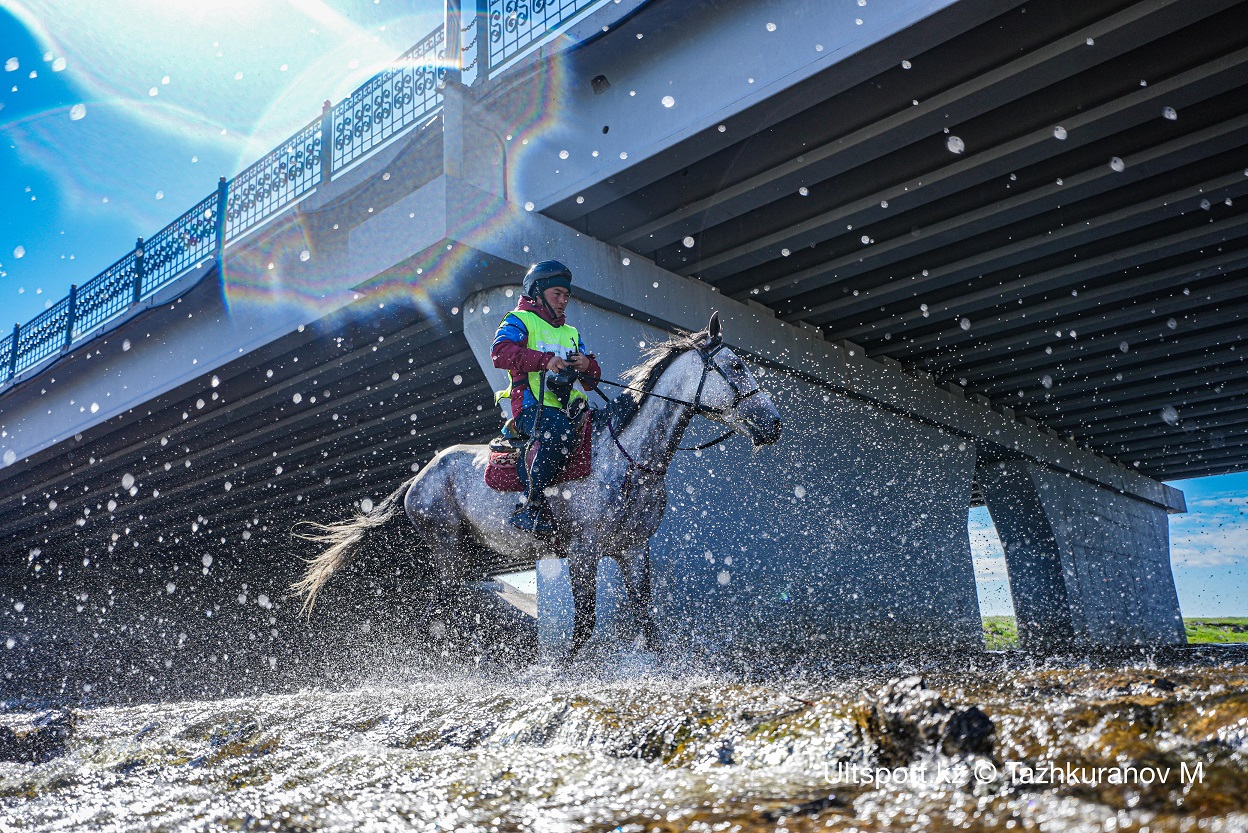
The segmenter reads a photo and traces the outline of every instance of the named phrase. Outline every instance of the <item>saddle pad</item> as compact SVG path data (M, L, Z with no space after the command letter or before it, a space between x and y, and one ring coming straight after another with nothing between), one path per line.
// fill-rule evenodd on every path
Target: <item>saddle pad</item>
M491 451L484 476L486 484L493 489L504 492L519 492L524 491L516 469L519 451L501 452ZM579 445L555 483L582 479L589 475L591 468L591 413L587 411L581 423L581 437Z

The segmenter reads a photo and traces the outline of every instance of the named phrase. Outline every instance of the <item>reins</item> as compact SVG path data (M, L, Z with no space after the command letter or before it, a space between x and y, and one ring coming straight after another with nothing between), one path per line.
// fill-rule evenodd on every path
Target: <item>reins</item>
M652 397L691 409L693 414L719 413L701 403L701 395L712 368L722 376L734 394L734 399L729 408L736 408L743 400L760 392L760 388L756 387L747 393L742 394L739 388L717 363L712 360L714 355L724 345L720 342L709 350L697 350L703 361L703 372L693 401L667 396L642 388L636 388L622 383L604 379L594 380L599 384L604 384L638 393L643 397ZM624 483L624 494L626 499L631 490L631 474L634 469L651 474L664 475L667 468L656 469L645 466L637 462L622 445L609 416L605 420L608 431L614 443L629 464ZM717 445L733 435L736 431L731 428L720 436L710 441L691 447L678 446L674 451L698 451ZM609 405L611 400L595 384L594 391Z

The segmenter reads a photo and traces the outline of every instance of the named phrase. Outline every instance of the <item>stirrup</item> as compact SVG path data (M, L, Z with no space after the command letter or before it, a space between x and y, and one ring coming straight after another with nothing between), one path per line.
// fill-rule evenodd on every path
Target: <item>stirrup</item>
M547 520L548 506L545 502L528 502L519 504L507 522L510 526L541 537L554 535L557 530L552 520Z

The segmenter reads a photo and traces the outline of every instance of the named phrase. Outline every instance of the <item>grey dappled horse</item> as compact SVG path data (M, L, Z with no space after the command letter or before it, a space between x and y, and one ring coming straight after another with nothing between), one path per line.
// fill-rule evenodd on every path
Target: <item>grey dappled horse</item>
M595 415L592 434L592 469L588 478L559 484L550 506L559 531L554 546L507 524L518 496L491 490L482 477L490 453L484 445L458 445L442 450L418 474L364 515L328 525L312 524L314 533L299 536L328 546L309 562L305 574L292 588L305 595L304 609L308 614L325 582L346 565L358 547L399 517L400 505L414 524L444 588L494 572L530 568L539 557L568 557L575 612L570 659L588 642L594 629L597 563L602 556L615 558L623 570L629 606L646 646L658 650L651 610L649 543L666 511L665 474L693 416L705 417L749 438L755 448L778 440L782 424L776 408L748 368L723 342L717 312L703 332L680 334L650 349L643 362L622 375L632 387Z

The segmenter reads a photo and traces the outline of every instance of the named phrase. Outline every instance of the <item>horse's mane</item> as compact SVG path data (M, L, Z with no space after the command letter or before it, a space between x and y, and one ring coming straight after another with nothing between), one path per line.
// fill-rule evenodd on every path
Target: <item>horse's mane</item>
M611 423L617 433L625 430L639 412L645 397L640 391L650 392L661 376L679 355L689 350L698 349L705 345L708 335L708 330L693 332L677 330L675 334L661 342L653 344L643 353L642 361L621 373L621 380L636 390L623 390L604 410L604 415ZM605 421L595 423L605 425Z

